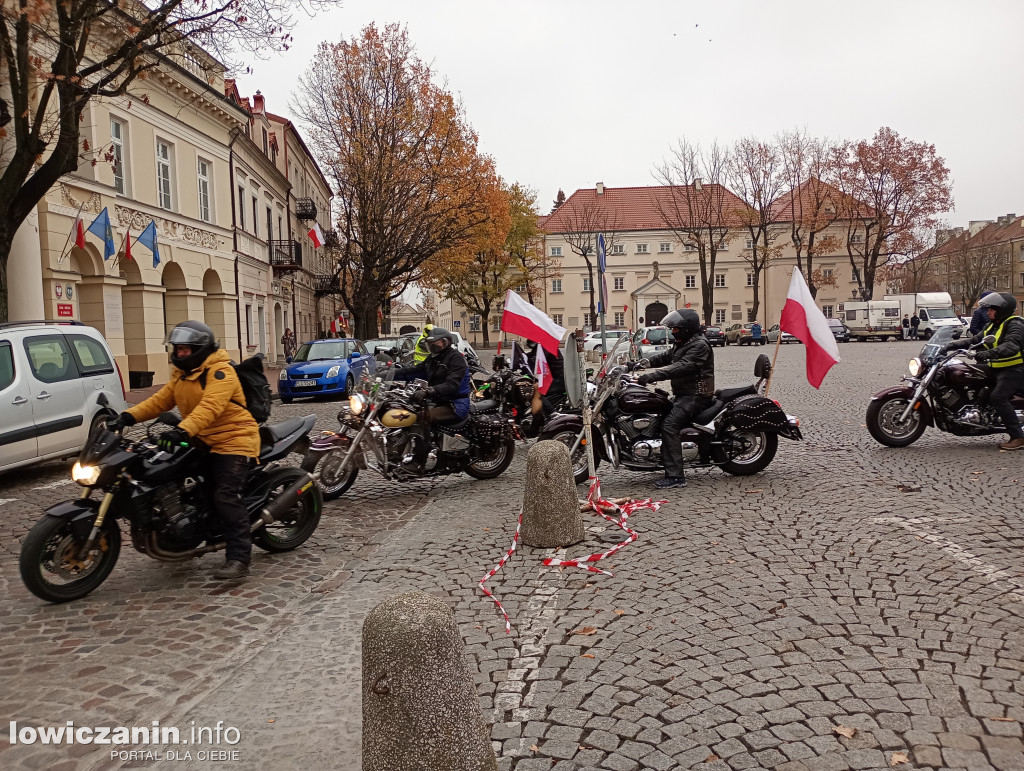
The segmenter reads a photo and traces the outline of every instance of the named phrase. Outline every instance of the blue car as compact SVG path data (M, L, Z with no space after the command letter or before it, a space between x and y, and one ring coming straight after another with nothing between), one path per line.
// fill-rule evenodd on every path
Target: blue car
M375 373L376 360L366 349L362 342L352 339L325 339L303 343L293 357L279 375L278 390L282 404L290 403L295 397L333 395L349 395L364 371Z

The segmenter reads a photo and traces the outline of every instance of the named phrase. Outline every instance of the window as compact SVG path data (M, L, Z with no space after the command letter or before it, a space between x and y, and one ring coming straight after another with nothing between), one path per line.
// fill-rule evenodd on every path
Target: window
M684 250L687 251L694 251L696 250L696 246L694 243L690 242L685 242L684 245Z
M624 277L614 277L613 282L613 289L616 291L624 291Z
M858 244L862 243L864 238L863 234L857 233L853 233L850 237L850 244Z
M592 327L592 315L588 312L583 315L583 322L585 327Z
M114 187L117 194L130 195L127 177L127 124L119 119L111 118L111 136L114 172Z
M750 287L754 286L754 273L749 271L746 274L746 287Z
M552 293L562 293L562 283L561 279L553 279L552 282L552 290L551 288Z
M717 288L722 288L726 287L726 274L717 273L719 274L715 274L714 281L714 286Z
M883 308L883 317L900 317L900 308Z
M9 342L0 343L0 391L4 390L13 382L15 374L13 355L13 349Z
M491 331L498 332L500 328L500 316L496 316L492 317L491 322Z
M469 323L469 330L472 332L476 332L480 331L480 327L481 317L475 313L474 315L470 316Z
M625 325L625 316L624 312L615 312L614 317L614 326L621 327Z
M719 251L723 251L728 250L728 241L723 238L718 243L716 250Z
M71 345L71 349L76 361L79 370L83 376L87 376L114 373L114 367L103 346L95 339L82 335L67 334L66 338Z
M723 325L726 321L726 309L715 309L715 325Z
M591 290L591 282L589 277L583 277L583 291L587 292Z
M246 303L245 308L246 338L246 344L251 344L253 336L253 329L252 306Z
M198 200L199 218L205 222L211 222L210 203L210 171L211 163L201 158L197 161L198 195Z
M618 244L612 244L611 254L616 255L624 255L625 251L624 245ZM1022 249L1022 260L1024 260L1024 249Z
M849 310L845 312L846 321L852 321L857 319L857 310Z
M636 254L644 254L648 253L648 245L645 243L641 243L636 245Z
M822 311L823 315L827 318L833 318L834 314L834 306L830 305L822 305Z
M693 289L697 287L696 280L696 274L687 274L685 277L685 288L689 289Z
M253 234L258 234L259 227L258 222L258 208L259 204L257 195L253 194L251 199L252 207L252 230Z
M753 239L749 238L745 240L745 248L748 249L753 249L754 244Z
M555 324L562 326L563 324L563 314L559 313L557 314L551 314L551 317Z
M1022 286L1024 286L1024 273L1020 273L1022 274L1019 274L1019 279Z
M518 293L523 293L527 291L527 285L525 284L520 284L515 287L515 291Z
M238 225L243 231L245 228L245 186L239 183L238 188Z
M173 157L171 145L158 139L156 145L157 168L158 205L162 208L169 210L173 209L172 190L172 173Z
M63 336L52 336L48 335L29 338L24 344L33 375L39 380L45 383L53 383L78 378L78 372Z
M659 253L672 253L672 246L671 242L661 242L659 245Z
M834 274L834 270L830 268L825 268L822 272L823 278L828 279L832 278Z
M562 256L562 247L558 246L559 247L553 246L550 249L550 256L558 257Z
M265 155L269 154L269 140L267 128L263 127L262 130L262 137L263 151Z

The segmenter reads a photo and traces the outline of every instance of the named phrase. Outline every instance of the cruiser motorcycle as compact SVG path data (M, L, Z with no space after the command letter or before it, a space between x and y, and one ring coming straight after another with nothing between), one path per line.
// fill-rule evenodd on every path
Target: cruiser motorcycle
M181 420L174 413L165 413L145 427L145 437L135 440L96 424L71 471L72 479L83 487L81 497L50 507L27 535L20 551L20 574L27 588L39 598L56 603L80 599L98 587L111 574L120 553L122 536L118 520L127 521L134 549L160 561L182 561L225 548L222 525L210 509L203 469L209 451L196 440L168 451L157 446L161 426L175 425ZM277 465L286 455L304 446L315 419L314 415L260 427L261 447L258 464L249 471L243 488L254 544L269 552L283 552L297 548L313 534L320 520L323 499L307 473L297 468Z
M923 347L919 355L909 362L910 377L902 378L903 384L885 388L873 396L867 410L866 424L871 436L881 444L891 447L905 447L916 441L929 426L959 436L977 436L1004 433L1006 429L987 399L995 382L990 368L965 361L982 346L994 342L994 336L989 336L976 346L945 352L947 344L960 337L961 329L941 326ZM1018 394L1011 401L1020 419L1024 423L1024 395Z
M506 470L514 458L515 444L512 423L498 411L495 402L473 403L465 419L444 425L419 426L426 405L412 401L413 393L427 385L424 381L394 382L394 367L379 369L374 377L364 377L348 401L338 412L339 430L323 432L312 440L301 467L312 474L325 499L337 499L352 486L360 470L372 470L388 480L400 482L412 479L463 472L477 479L494 479ZM428 436L426 460L422 466L416 462L416 443L423 441Z
M765 384L771 373L770 359L762 353L756 360L753 374L759 380L751 385L715 391L713 402L694 418L693 426L682 431L684 464L689 468L718 467L733 475L744 476L760 472L768 466L777 453L779 436L793 440L802 440L798 418L786 414L775 401L762 395ZM628 349L620 339L597 376L597 392L593 405L592 432L595 469L601 461L635 470L658 470L663 469L661 455L661 423L671 409L672 400L665 391L640 386L626 370L623 360ZM539 438L563 442L569 447L576 484L587 481L588 473L582 416L576 414L554 414ZM648 363L645 359L640 361L640 369Z
M524 372L512 371L505 356L494 356L493 374L484 380L474 382L474 398L479 412L495 411L509 418L513 423L515 439L525 440L537 437L550 416L549 411L545 409L542 396L536 388L536 380ZM567 409L565 393L553 401L553 412Z

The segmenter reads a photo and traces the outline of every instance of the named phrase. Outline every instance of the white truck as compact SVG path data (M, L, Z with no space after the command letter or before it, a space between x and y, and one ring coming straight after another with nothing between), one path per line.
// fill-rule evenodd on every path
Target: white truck
M848 301L842 304L839 309L845 323L850 331L850 341L885 340L892 335L898 339L902 337L901 319L902 320L901 302L894 300L872 300L870 301Z
M913 316L917 315L919 319L918 336L924 339L931 337L940 327L949 326L963 326L954 310L951 295L947 292L921 292L914 293L885 295L883 300L896 300L901 304L900 319L905 315Z

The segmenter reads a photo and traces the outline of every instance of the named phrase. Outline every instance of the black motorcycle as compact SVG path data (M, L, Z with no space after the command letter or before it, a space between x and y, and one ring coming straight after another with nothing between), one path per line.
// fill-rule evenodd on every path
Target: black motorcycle
M127 521L134 549L160 561L182 561L225 548L222 524L212 512L204 472L209 450L198 441L167 451L157 445L160 426L177 425L179 417L165 412L158 420L147 425L144 438L134 440L99 424L94 428L71 471L72 479L83 487L81 497L52 506L28 533L20 551L20 573L27 588L39 598L56 603L80 599L98 587L111 574L122 547L119 519ZM243 489L255 545L271 553L293 550L310 538L319 523L323 499L306 471L276 463L304 445L316 418L311 415L260 428L261 446L258 465L249 470ZM97 490L103 494L99 499L90 496Z
M325 431L313 439L301 467L312 474L325 499L332 500L344 494L354 482L360 470L371 470L391 481L401 482L417 478L463 472L477 479L494 479L506 470L514 458L515 440L508 420L489 404L471 404L470 414L454 423L424 427L419 425L426 406L411 399L414 393L427 385L422 379L406 383L393 381L394 367L379 369L373 377L364 376L346 405L342 406L337 416L340 426L338 432ZM426 447L417 448L418 443L425 441ZM419 464L417 457L426 458Z
M779 436L794 440L802 439L798 419L785 413L775 401L762 395L764 385L771 373L770 359L764 354L757 356L754 369L755 384L715 391L712 403L693 418L693 426L682 431L684 465L691 468L718 466L730 474L741 476L757 473L767 467L777 454ZM592 434L595 469L601 461L635 470L659 470L663 468L661 453L661 423L673 406L669 394L659 389L651 390L638 384L618 358L626 352L617 344L597 376L597 392L593 404ZM576 484L582 484L588 477L583 421L579 414L555 414L548 422L540 438L563 442L569 447Z
M492 365L494 373L484 379L474 381L474 402L479 412L493 411L507 417L514 427L516 439L537 438L551 413L567 410L565 392L556 397L543 398L537 389L535 378L523 371L513 371L504 355L494 356Z
M945 347L962 333L960 329L941 326L923 347L918 357L909 362L910 377L904 377L902 384L885 388L874 395L867 409L866 424L871 436L881 444L892 447L905 447L916 441L929 425L958 436L977 436L1004 433L1006 429L988 399L995 382L991 368L964 361L978 349L995 341L994 336L989 336L976 346L946 352ZM1024 423L1024 395L1015 395L1011 402L1020 420Z

